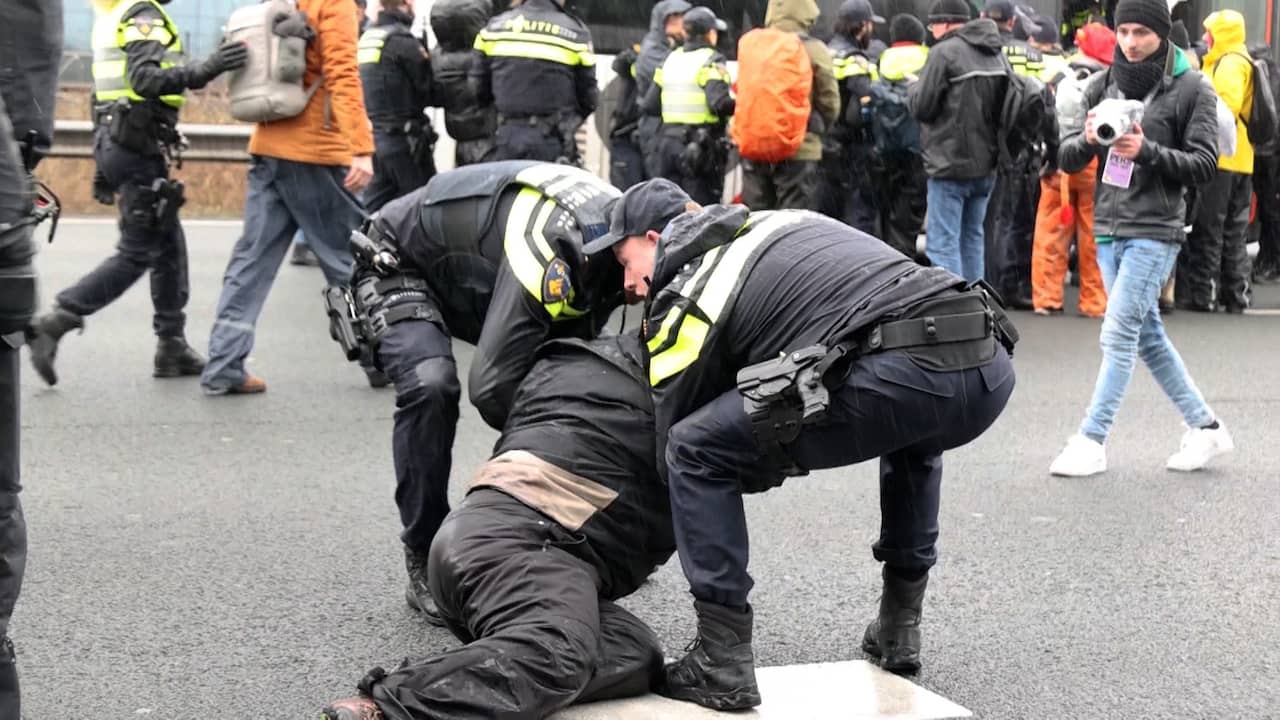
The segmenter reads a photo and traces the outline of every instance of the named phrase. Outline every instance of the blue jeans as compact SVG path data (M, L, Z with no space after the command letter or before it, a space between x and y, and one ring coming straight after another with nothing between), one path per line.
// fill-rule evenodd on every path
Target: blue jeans
M1147 365L1159 386L1175 405L1190 428L1203 427L1214 423L1214 417L1165 331L1158 307L1159 294L1175 264L1180 248L1175 244L1149 239L1117 239L1109 243L1097 243L1097 258L1109 299L1101 331L1102 362L1091 403L1079 433L1098 442L1105 442L1131 379L1138 356Z
M254 158L249 172L243 231L230 256L209 342L209 356L200 384L210 394L224 393L246 381L244 361L252 349L256 322L295 232L301 229L319 262L328 285L348 285L353 261L349 247L349 234L365 217L357 199L342 187L345 169L259 156ZM323 310L318 299L315 309L317 323L323 321Z
M984 221L995 180L994 176L967 180L955 180L929 177L927 184L927 242L926 253L932 263L950 271L972 283L982 278L984 273Z

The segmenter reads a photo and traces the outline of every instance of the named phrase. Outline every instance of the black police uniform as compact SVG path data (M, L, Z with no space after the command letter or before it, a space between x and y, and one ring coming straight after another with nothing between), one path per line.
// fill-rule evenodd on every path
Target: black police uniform
M646 112L661 111L663 128L658 139L658 174L680 186L695 202L707 205L720 202L724 193L724 175L730 149L725 139L725 126L737 106L729 90L730 80L726 57L707 44L706 29L685 25L690 36L684 45L672 52L654 78L644 100ZM695 106L676 108L667 100L678 82L690 89L701 86L703 99ZM672 71L681 68L689 77L677 78ZM674 94L677 98L690 94L676 90ZM705 33L699 37L692 34L698 31ZM686 24L692 12L685 16Z
M175 63L181 49L180 33L156 2L121 0L109 16L99 17L95 25L95 63L95 198L105 203L119 202L121 236L115 253L74 284L57 294L54 312L37 319L31 345L33 364L48 384L57 383L53 365L58 339L70 329L84 326L81 318L94 313L116 300L149 270L154 313L153 328L159 339L155 368L156 376L199 375L205 361L185 342L185 309L189 296L188 262L185 238L177 213L184 201L183 184L169 179L169 157L181 143L175 127L184 91L203 87L222 72L242 66L248 53L243 45L224 45L207 60L190 66ZM99 45L103 38L110 38L110 44Z
M368 116L373 126L375 145L374 176L363 197L366 208L374 212L391 200L423 186L436 173L432 153L436 136L429 120L423 114L426 107L433 104L431 61L421 43L409 30L414 17L398 10L381 10L374 24L360 36L358 52L359 71Z
M918 611L926 570L934 564L943 452L974 440L998 417L1013 389L1013 366L1001 342L1004 313L981 291L966 290L963 280L940 268L923 268L878 240L813 212L789 211L750 213L741 206L716 206L673 220L659 241L646 314L650 380L654 390L660 459L665 457L677 547L698 608L701 645L669 670L660 692L727 710L758 704L749 650L751 622L743 493L763 491L782 483L785 476L880 458L882 527L872 553L892 571L914 579L906 599L887 572L880 618L896 649L900 631L918 633ZM707 681L703 668L727 665L733 688L718 687L716 671ZM892 622L896 607L915 606L914 628ZM885 658L888 669L901 668L899 657ZM725 642L724 629L747 646ZM879 653L874 631L867 650Z
M830 43L833 59L833 70L840 90L842 114L834 127L824 138L823 158L820 165L819 208L822 213L869 234L877 234L878 205L877 190L873 181L873 144L869 126L864 117L863 109L871 94L872 83L878 79L878 61L886 47L882 41L873 38L864 47L848 36L838 35Z
M5 4L8 29L0 38L0 91L0 718L20 718L19 682L13 646L7 632L23 580L27 551L27 533L20 495L20 350L24 330L34 311L37 300L36 276L33 263L36 247L32 230L40 217L35 208L29 172L52 141L59 60L62 52L62 3L58 0L21 0Z
M532 362L533 350L548 337L594 337L613 308L620 304L620 266L609 254L589 268L581 250L584 240L604 233L606 205L618 196L617 189L584 171L568 166L521 161L478 164L436 175L425 187L389 203L365 225L364 232L372 242L399 257L397 270L371 268L367 255L357 248L352 285L354 313L379 365L396 385L396 406L393 451L397 482L396 498L404 528L402 538L409 551L424 555L449 509L447 494L452 446L459 409L460 388L451 347L451 337L476 345L468 381L469 397L487 424L499 430L506 421L513 393Z
M469 74L476 97L482 105L494 104L499 115L492 160L521 159L575 163L579 161L574 135L578 127L597 107L598 91L590 32L580 19L568 13L554 0L525 0L520 6L494 18L476 37L477 61Z
M446 132L455 140L455 168L480 162L492 151L497 118L496 111L491 105L482 106L476 99L468 79L469 73L475 62L474 44L476 36L489 20L491 3L487 0L455 0L451 2L434 2L431 7L430 22L438 45L432 49L431 68L433 73L436 101L443 108Z
M662 650L652 630L613 601L633 593L673 552L668 499L656 467L652 406L638 336L625 334L589 341L568 340L546 343L514 398L511 413L491 460L476 473L469 495L446 519L430 552L431 590L449 627L466 646L402 665L391 673L372 671L360 688L374 699L388 720L544 718L569 704L647 693L661 670Z
M618 97L610 120L609 141L610 168L609 173L610 182L620 189L625 189L646 179L644 152L640 146L639 130L642 114L636 76L636 66L639 50L639 45L625 48L615 56L612 67L619 89Z

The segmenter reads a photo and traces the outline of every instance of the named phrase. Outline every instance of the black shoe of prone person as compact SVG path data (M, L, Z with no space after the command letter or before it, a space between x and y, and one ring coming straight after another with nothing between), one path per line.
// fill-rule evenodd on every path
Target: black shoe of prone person
M923 602L928 578L927 571L912 579L906 579L886 566L883 570L883 587L878 617L867 626L861 647L867 654L880 659L882 668L890 672L906 674L915 673L920 669L921 633L920 626Z
M754 670L754 657L751 643L753 616L750 606L743 610L695 600L698 623L698 635L686 650L686 655L679 660L666 666L656 692L665 697L692 702L704 707L721 711L741 710L757 706L761 701Z
M405 546L405 557L408 582L406 589L406 601L409 606L423 615L424 619L430 624L439 627L444 627L445 623L438 610L431 594L428 582L427 563L427 555Z

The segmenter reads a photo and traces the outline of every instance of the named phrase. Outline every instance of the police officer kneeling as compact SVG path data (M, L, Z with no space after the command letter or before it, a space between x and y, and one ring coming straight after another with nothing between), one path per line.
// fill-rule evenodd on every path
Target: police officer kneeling
M698 615L698 640L683 658L667 667L659 693L720 710L748 708L761 702L754 675L746 526L741 494L765 491L810 470L842 467L880 457L882 528L872 554L885 565L879 615L867 628L862 647L891 671L913 671L920 666L920 620L928 570L934 564L943 452L973 441L1000 415L1014 387L1010 354L1017 335L994 298L941 268L923 268L873 237L805 210L751 213L743 206L717 205L684 214L687 197L671 184L656 179L629 189L613 210L610 233L586 249L613 242L631 295L646 297L647 346L661 460L667 473L678 550Z

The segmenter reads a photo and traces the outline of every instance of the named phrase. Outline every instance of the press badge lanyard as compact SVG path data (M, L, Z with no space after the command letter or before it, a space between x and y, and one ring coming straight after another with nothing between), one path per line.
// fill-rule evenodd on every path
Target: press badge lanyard
M1131 185L1136 161L1116 155L1114 148L1109 148L1106 162L1103 169L1101 180L1105 184L1122 189L1128 189ZM1163 77L1143 100L1144 118L1163 82ZM1113 98L1118 94L1111 92L1117 88L1109 83L1106 95Z

